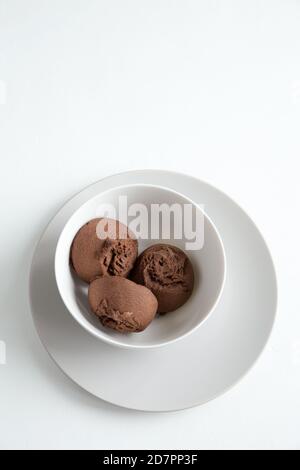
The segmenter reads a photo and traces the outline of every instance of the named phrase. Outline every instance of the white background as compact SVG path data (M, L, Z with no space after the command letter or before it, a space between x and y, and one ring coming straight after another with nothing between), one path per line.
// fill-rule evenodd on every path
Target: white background
M29 0L0 0L0 157L1 161L0 340L5 341L7 349L7 365L0 365L0 448L193 448L197 449L240 448L300 448L300 255L299 166L300 148L300 0ZM138 168L164 168L190 173L215 185L226 192L245 208L264 234L274 257L279 281L279 306L277 322L267 349L251 373L232 391L203 407L173 414L147 414L125 410L105 404L73 385L53 364L40 344L32 323L28 304L27 277L34 246L45 225L66 200L89 183L116 172Z

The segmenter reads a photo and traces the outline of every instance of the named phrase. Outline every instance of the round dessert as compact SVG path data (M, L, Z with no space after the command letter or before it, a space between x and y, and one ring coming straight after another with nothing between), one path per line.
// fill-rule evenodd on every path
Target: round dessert
M148 288L138 285L128 279L116 276L114 277L105 276L96 279L89 284L88 298L91 309L95 315L97 315L103 325L122 333L133 332L141 332L149 325L155 316L158 304L156 298Z
M89 283L98 276L106 275L127 277L133 266L138 254L138 243L126 226L118 221L110 219L98 218L90 221L83 226L77 233L72 243L70 257L71 263L79 278L88 283Z
M194 284L194 274L192 265L186 254L178 248L167 244L156 244L145 250L138 258L134 269L131 278L134 282L145 286L152 291L158 301L158 313L167 313L175 310L184 304L188 299L192 292Z

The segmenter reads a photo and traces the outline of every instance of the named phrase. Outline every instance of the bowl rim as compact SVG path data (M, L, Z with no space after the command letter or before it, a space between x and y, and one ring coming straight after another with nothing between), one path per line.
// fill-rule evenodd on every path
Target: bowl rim
M63 227L56 243L54 262L54 271L56 284L60 296L68 312L73 318L83 329L96 338L110 345L125 349L138 350L155 349L169 345L186 338L197 330L201 326L205 323L215 310L223 293L227 277L227 259L224 244L218 229L210 217L200 205L187 196L180 192L162 185L158 185L145 183L133 183L129 184L119 185L101 192L90 198L78 207L70 216ZM125 344L117 339L108 336L100 330L96 331L91 329L74 314L63 293L62 287L58 279L58 252L63 234L72 218L93 200L110 192L132 187L145 187L162 190L178 196L194 206L197 210L201 211L204 217L211 225L216 235L221 248L222 258L222 281L218 295L209 311L206 313L205 317L189 330L182 334L172 339L153 344Z

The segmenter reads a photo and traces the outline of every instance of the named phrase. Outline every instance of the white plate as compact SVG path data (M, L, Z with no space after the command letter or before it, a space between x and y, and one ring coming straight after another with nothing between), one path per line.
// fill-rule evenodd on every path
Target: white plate
M255 225L239 206L218 190L192 177L165 171L143 170L115 175L89 186L69 201L51 221L38 244L33 258L30 280L30 295L33 318L42 342L54 361L74 382L101 399L123 407L146 411L172 411L200 405L222 394L240 380L253 365L261 353L269 337L274 322L277 302L277 291L275 271L267 246ZM66 222L78 207L96 194L116 186L135 183L156 184L178 191L200 204L204 203L208 214L215 223L221 235L227 256L227 278L222 297L212 316L194 333L181 341L162 348L151 350L122 350L104 343L93 337L77 324L67 311L58 293L54 275L54 256L57 240Z

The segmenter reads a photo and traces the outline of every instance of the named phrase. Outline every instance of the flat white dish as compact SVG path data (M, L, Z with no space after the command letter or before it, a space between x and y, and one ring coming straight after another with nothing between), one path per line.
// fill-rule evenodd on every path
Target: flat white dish
M211 186L192 177L166 171L142 170L112 176L89 186L65 204L48 226L37 246L33 259L30 278L30 297L34 321L41 340L54 361L72 380L92 394L113 404L133 409L147 411L172 411L200 405L220 395L237 383L249 370L259 357L270 335L275 318L277 302L277 285L273 263L267 247L259 231L251 220L240 207L224 194ZM140 351L115 348L96 339L77 324L67 311L57 290L54 272L54 257L57 241L67 220L84 202L103 191L125 184L148 184L165 186L180 192L200 204L205 204L206 210L218 228L225 248L227 260L227 277L222 297L213 314L193 334L167 347Z
M224 248L216 227L202 209L180 193L160 186L135 184L133 185L121 186L102 192L91 198L78 209L69 219L65 225L58 241L55 256L55 273L58 289L66 307L76 321L87 331L99 339L112 345L127 348L141 349L165 346L194 332L212 312L221 296L225 280L226 266ZM108 216L106 212L108 207L114 208L115 214L109 214L110 218L119 219L120 215L118 210L120 203L120 197L124 203L126 197L126 225L133 221L128 215L128 210L135 208L137 204L143 204L143 211L139 218L140 225L146 222L149 229L151 222L157 224L155 216L151 219L151 208L154 204L171 206L177 204L182 215L188 204L191 210L186 211L185 217L173 217L169 226L170 233L166 233L167 240L162 238L162 230L158 230L159 227L152 227L160 238L153 240L147 238L139 239L139 253L155 243L172 243L187 253L193 265L195 276L195 286L191 297L182 307L167 315L157 316L143 333L121 334L102 325L97 317L92 313L88 304L88 284L81 282L70 267L69 261L71 245L78 230L91 219ZM192 244L192 240L188 240L183 225L194 227L198 221L197 231L199 248L192 250L188 248ZM182 238L175 238L175 232L183 234ZM137 237L137 232L132 230Z

